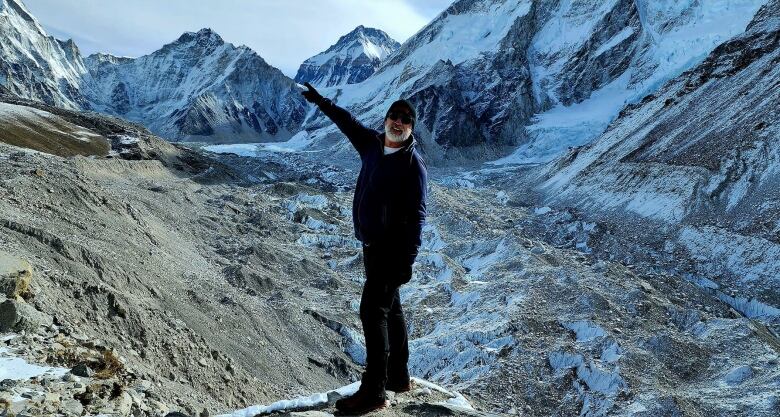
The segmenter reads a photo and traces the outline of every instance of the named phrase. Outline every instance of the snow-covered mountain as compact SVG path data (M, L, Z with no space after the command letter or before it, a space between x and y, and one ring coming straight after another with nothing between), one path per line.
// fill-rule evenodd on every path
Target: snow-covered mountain
M44 102L49 104L72 109L89 108L89 104L86 100L80 88L81 77L87 72L77 47L72 40L62 41L48 35L26 8L22 2L17 0L0 0L0 84L15 95Z
M366 122L379 122L389 103L402 95L418 105L419 121L415 131L424 139L425 149L430 159L455 158L459 155L486 157L505 146L523 145L509 162L537 162L549 160L570 146L584 143L601 133L627 102L637 101L663 83L699 62L720 43L742 32L752 17L765 0L714 0L690 2L634 0L615 0L601 1L459 0L406 42L366 81L325 92L354 111Z
M571 150L567 155L542 170L542 189L551 204L579 206L592 213L620 211L664 225L673 231L669 251L675 248L690 253L690 257L702 261L701 271L724 280L735 279L730 288L737 287L776 305L780 304L777 282L780 272L777 260L780 253L780 112L780 0L772 0L761 9L745 33L721 45L701 64L677 78L639 104L626 108L605 134L588 146Z
M90 74L91 94L89 98L96 110L126 118L144 124L154 132L170 140L189 140L233 142L266 140L289 137L298 131L305 113L304 102L293 81L268 64L250 48L224 42L219 35L209 29L203 29L195 33L189 32L154 53L135 59L120 58L103 55L92 55L85 60Z
M534 163L550 161L570 147L582 145L601 134L627 103L635 103L668 80L697 64L718 45L741 32L765 0L711 0L690 2L635 0L581 1L459 0L392 53L395 44L379 31L359 27L323 54L306 61L299 72L299 80L309 80L322 87L322 93L349 108L368 124L379 123L389 103L402 95L418 105L417 134L430 161L457 161L460 157L487 158L514 153L496 163ZM250 142L285 139L300 131L304 118L314 144L328 144L322 138L336 138L334 125L312 111L309 116L294 83L248 48L227 43L209 29L186 35L148 56L132 59L96 55L82 61L75 44L49 38L18 0L2 0L2 83L15 94L67 107L98 110L144 124L157 134L172 140L199 140L211 142ZM351 84L375 69L376 59L382 60L379 69L361 83Z
M135 59L99 54L83 59L73 40L61 41L49 36L20 0L0 0L0 84L15 95L70 109L94 110L122 117L142 124L169 140L196 140L212 142L251 142L286 139L299 131L305 114L304 101L292 80L267 63L250 48L226 43L209 28L195 33L187 33L154 53Z
M318 87L329 87L360 83L374 73L386 57L399 48L401 45L384 32L378 29L366 28L361 25L346 35L342 36L337 42L325 51L308 59L302 63L295 77L295 81L302 84L307 81Z

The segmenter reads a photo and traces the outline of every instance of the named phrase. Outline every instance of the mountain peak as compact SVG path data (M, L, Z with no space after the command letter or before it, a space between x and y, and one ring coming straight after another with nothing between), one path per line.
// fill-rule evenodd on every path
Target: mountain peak
M26 20L31 21L35 20L33 16L27 10L23 3L19 2L15 0L0 0L0 12L6 11L10 7L14 12L18 14Z
M202 37L210 37L214 36L219 37L211 28L201 28L196 34L197 36Z
M321 86L330 86L359 83L375 72L385 58L401 46L401 45L384 32L380 30L360 25L345 35L340 37L336 43L331 46L325 51L308 59L301 65L295 79L299 82L310 82L314 85Z
M376 42L397 43L386 33L380 29L372 28L368 28L362 25L359 25L349 33L343 36L325 52L330 51L338 48L345 43L354 39L367 38Z
M37 32L41 34L45 34L45 32L36 19L27 9L25 5L21 2L16 0L0 0L0 15L6 15L8 14L15 15L27 22L28 25L32 25Z
M210 28L203 28L196 32L185 32L179 37L175 43L180 44L185 43L189 43L194 41L198 43L206 42L211 43L219 44L220 45L224 43L224 40L215 32Z

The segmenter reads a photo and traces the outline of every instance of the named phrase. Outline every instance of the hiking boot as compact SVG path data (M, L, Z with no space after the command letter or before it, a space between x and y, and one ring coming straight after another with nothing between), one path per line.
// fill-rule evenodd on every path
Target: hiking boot
M413 383L411 379L407 378L406 380L393 381L389 380L386 384L385 389L397 393L402 393L410 391L413 389Z
M389 406L389 401L385 399L385 395L370 394L366 392L358 390L354 395L336 401L335 406L340 413L350 415L360 415Z

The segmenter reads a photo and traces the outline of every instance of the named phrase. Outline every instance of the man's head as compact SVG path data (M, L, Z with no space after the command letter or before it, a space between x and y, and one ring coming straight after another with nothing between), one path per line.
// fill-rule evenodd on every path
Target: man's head
M385 117L384 123L386 138L390 141L396 143L403 142L408 139L412 132L416 118L416 111L413 105L406 100L398 100L391 105Z

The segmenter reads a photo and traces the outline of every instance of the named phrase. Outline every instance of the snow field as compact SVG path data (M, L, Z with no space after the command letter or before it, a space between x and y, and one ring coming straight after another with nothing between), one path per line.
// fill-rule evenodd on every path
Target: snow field
M17 356L5 347L0 347L0 380L8 379L15 380L25 380L42 376L47 375L58 377L65 375L70 370L65 368L42 366L29 363L25 360ZM18 336L15 334L5 334L0 339L5 342Z

